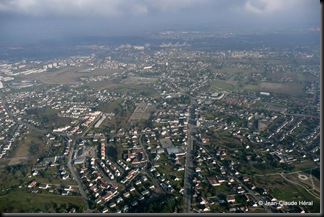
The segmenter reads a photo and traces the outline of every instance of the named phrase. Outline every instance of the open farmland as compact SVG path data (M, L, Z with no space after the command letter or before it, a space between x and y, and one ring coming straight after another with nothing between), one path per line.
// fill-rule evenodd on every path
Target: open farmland
M301 85L291 84L275 83L263 82L258 83L260 84L254 85L250 84L244 85L243 89L247 90L256 91L263 91L272 93L285 94L294 96L298 96L303 94L303 86Z
M67 67L54 71L49 71L41 73L29 75L25 77L29 79L34 79L46 84L79 84L81 83L80 79L81 77L100 76L110 75L114 73L119 72L119 70L113 69L96 69L92 71L87 71L80 67Z

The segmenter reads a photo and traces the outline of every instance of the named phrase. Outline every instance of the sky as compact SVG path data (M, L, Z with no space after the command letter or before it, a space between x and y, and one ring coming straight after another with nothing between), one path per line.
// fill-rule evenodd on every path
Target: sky
M315 0L0 0L0 40L37 40L81 36L113 36L139 34L145 31L176 30L182 30L206 27L217 28L225 27L232 28L278 28L282 26L307 26L320 27L320 0Z

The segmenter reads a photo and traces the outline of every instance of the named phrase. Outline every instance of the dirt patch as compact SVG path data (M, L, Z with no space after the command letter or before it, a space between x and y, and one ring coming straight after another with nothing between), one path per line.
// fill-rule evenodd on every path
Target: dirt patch
M261 88L257 85L247 84L248 85L244 85L243 89L248 90L255 91L259 91L260 89Z
M153 111L155 108L155 106L151 104L144 103L140 103L134 111L129 119L130 123L132 121L146 120L149 119L152 110Z
M261 89L270 90L281 89L285 86L283 84L277 83L273 83L261 82L259 85L259 86Z
M30 159L30 157L26 157L28 156L24 157L20 157L12 158L8 164L10 166L15 165L28 163L28 162Z

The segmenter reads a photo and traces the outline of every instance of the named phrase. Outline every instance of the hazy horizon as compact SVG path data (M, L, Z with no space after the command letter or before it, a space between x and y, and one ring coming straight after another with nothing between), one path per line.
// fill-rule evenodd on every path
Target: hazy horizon
M4 43L14 41L22 42L31 41L37 41L70 37L137 35L146 31L216 29L252 29L256 31L278 29L286 27L309 27L320 28L320 2L316 0L218 0L103 0L72 0L68 1L60 0L0 0L0 29L1 33L0 40Z

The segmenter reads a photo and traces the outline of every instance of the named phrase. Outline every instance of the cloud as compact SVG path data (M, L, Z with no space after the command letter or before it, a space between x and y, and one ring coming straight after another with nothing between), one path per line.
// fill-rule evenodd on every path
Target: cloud
M317 14L315 10L319 5L317 0L0 0L0 16L2 20L7 20L24 15L23 17L42 18L40 19L53 18L63 20L70 17L80 19L89 20L93 18L99 18L94 20L105 20L105 22L113 22L127 20L131 22L137 19L144 23L147 22L156 22L160 23L165 22L199 22L203 23L212 22L221 22L225 23L231 19L234 23L246 20L252 23L255 21L269 21L274 22L279 19L300 19L301 15L305 20Z
M304 5L311 2L310 0L246 0L245 4L244 5L244 9L248 12L261 15L272 15L275 13L285 11L290 11L296 8L300 8Z
M206 9L213 9L216 11L229 11L236 5L237 10L244 10L252 14L267 15L277 12L290 10L292 8L305 5L316 0L270 0L237 0L233 1L229 0L0 0L0 12L7 12L32 16L62 16L83 17L90 16L114 18L115 17L126 16L130 14L135 15L145 15L158 12L166 14L171 13L175 13L191 9L196 10L203 8Z
M211 0L147 0L145 1L148 6L153 9L156 9L163 12L177 12L177 11L189 8L194 8L206 6L208 4L212 2Z
M58 16L70 16L74 17L91 16L117 17L123 14L122 7L125 1L119 0L2 0L0 3L0 11L35 16L47 16L51 15Z
M211 2L211 0L0 0L0 11L35 16L46 16L50 15L61 16L72 16L76 17L89 16L112 17L117 17L130 14L139 15L147 14L151 11L170 12L176 12L180 10L206 5L206 3Z
M135 15L143 15L147 14L149 10L147 6L143 4L134 4L132 7L132 13Z

